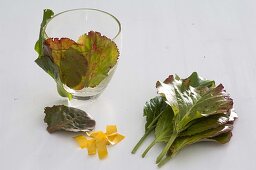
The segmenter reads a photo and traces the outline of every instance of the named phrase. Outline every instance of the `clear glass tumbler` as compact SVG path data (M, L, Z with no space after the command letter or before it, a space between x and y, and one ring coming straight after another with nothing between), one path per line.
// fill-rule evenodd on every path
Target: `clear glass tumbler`
M111 14L101 10L96 9L84 8L76 9L65 11L55 15L49 20L44 29L44 39L53 38L68 38L76 41L80 36L91 31L98 32L115 42L117 46L120 54L121 50L121 25L119 21L116 17ZM67 92L71 93L74 99L84 100L88 100L93 99L99 96L103 90L104 90L111 79L116 68L117 64L108 72L108 76L101 81L96 87L86 87L80 90L75 90L70 88L64 84L62 85Z

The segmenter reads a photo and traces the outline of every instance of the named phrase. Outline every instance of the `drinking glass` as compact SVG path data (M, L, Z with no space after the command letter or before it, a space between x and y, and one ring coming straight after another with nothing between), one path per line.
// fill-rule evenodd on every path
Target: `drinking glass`
M121 50L121 25L119 21L116 17L109 13L101 10L96 9L84 8L76 9L65 11L55 15L49 20L44 29L44 39L53 38L68 38L76 41L80 36L91 31L98 32L107 37L116 43L120 54ZM68 92L72 94L73 98L81 100L89 100L98 97L107 86L112 77L117 66L117 63L108 73L107 77L102 80L96 87L85 87L80 90L75 90L70 88L64 84L63 85L64 89Z

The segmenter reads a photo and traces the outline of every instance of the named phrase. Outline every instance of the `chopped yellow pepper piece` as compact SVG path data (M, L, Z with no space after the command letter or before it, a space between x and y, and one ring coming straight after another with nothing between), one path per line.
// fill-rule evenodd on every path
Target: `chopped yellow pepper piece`
M86 132L86 135L93 138L99 133L102 131L95 131L93 132Z
M106 135L111 135L112 134L117 133L117 129L116 125L108 125L106 128Z
M79 135L74 137L75 141L79 144L80 148L82 148L82 149L87 147L87 140L85 136Z
M102 139L103 141L103 138L106 142L107 140L107 135L101 131L98 131L97 133L90 135L93 137L97 140L98 139Z
M116 134L108 136L108 140L110 144L114 145L122 141L125 137L123 135L116 133Z
M103 159L107 157L108 153L106 145L107 142L105 138L99 138L101 137L97 138L96 139L96 145L99 159Z
M96 140L95 139L91 139L87 141L87 147L88 155L95 155L96 153Z

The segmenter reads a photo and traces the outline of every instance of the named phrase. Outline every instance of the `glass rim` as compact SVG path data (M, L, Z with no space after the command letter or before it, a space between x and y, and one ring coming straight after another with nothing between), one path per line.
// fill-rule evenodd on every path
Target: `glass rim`
M114 37L110 39L114 41L120 34L121 32L121 24L119 20L113 15L105 11L94 8L77 8L75 9L65 10L65 11L55 14L54 16L49 19L43 29L43 33L46 38L51 38L49 37L48 36L46 32L46 29L48 25L49 22L50 24L50 20L51 21L56 17L62 14L74 11L94 11L102 13L107 15L111 17L113 18L111 19L114 19L118 25L118 31Z

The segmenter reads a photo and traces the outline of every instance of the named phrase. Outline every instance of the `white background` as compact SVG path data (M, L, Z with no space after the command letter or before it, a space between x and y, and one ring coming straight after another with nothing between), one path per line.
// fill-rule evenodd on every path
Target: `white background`
M235 124L232 141L225 145L206 143L196 144L185 149L161 169L196 170L222 170L227 169L238 170L242 169L251 170L256 169L255 153L256 133L255 121L256 117L255 109L256 99L256 62L255 58L256 50L256 1L252 0L149 0L140 1L136 0L25 0L0 0L0 7L0 114L0 170L62 170L81 169L103 170L158 169L154 162L162 147L158 145L152 149L143 160L140 155L150 141L148 139L136 155L130 154L131 150L143 133L145 120L142 116L143 106L146 101L156 95L155 82L164 79L170 74L178 73L183 78L196 71L202 76L223 84L234 100L239 119ZM108 87L96 102L88 106L79 106L97 119L96 129L104 129L107 124L117 124L119 132L125 135L126 139L116 146L109 148L109 155L107 159L102 161L95 156L91 157L87 156L86 150L80 150L72 138L73 134L62 133L50 134L46 131L46 125L43 121L44 115L43 111L45 106L51 106L55 104L65 103L64 99L58 96L54 81L33 62L37 56L33 49L38 34L44 8L52 8L56 13L69 9L83 7L98 8L114 14L122 23L123 48L118 67L114 76Z

